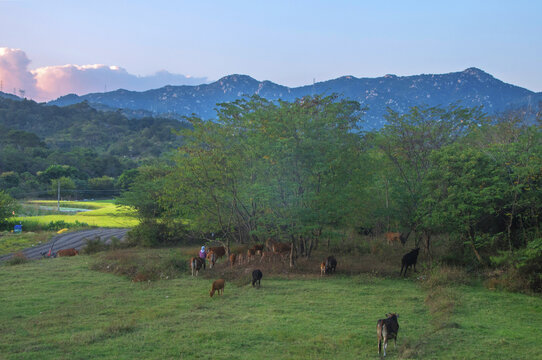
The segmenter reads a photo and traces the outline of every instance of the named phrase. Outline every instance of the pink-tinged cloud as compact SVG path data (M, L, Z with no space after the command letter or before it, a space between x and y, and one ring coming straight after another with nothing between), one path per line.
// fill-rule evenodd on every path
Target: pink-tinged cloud
M70 93L81 95L86 93L112 91L121 88L129 90L140 91L161 87L167 85L195 85L205 83L207 78L194 78L177 74L172 74L166 71L161 71L149 76L137 76L129 73L121 67L98 64L90 65L76 65L70 64L66 65L41 67L33 70L27 70L30 62L23 50L4 48L0 48L0 79L4 79L4 92L13 93L13 88L17 89L14 94L21 96L19 89L24 89L26 97L39 101L48 101Z
M30 62L25 53L25 52L19 49L15 49L0 47L0 80L2 91L7 93L11 93L18 96L32 97L36 96L36 81L33 75L28 70L28 66Z

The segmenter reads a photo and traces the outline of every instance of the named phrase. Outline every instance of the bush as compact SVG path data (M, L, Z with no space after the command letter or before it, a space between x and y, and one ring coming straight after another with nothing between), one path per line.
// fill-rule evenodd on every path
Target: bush
M46 230L51 231L57 231L66 228L72 229L79 228L90 227L87 223L83 223L76 220L74 223L68 223L62 220L54 221L49 222L49 224L45 224L41 223L37 220L28 220L24 219L20 220L10 219L3 224L0 230L5 230L9 231L13 230L14 226L21 224L23 228L23 231L33 231L33 232Z
M99 236L92 239L86 239L86 244L82 251L83 254L92 254L105 251L112 250L127 248L133 245L126 242L121 242L118 238L114 237L110 237L110 243L108 244L102 241Z
M7 262L8 265L14 265L23 264L29 262L29 260L23 253L19 252L17 253L15 253L12 258L10 258Z
M531 241L526 248L518 250L514 252L503 252L497 256L491 257L491 263L501 269L499 276L490 278L486 284L490 288L502 288L511 291L527 291L542 292L542 238Z
M432 268L429 272L424 282L424 285L431 288L442 286L457 285L466 284L470 283L470 277L463 268L459 267L445 265L441 265Z
M182 242L185 239L183 237L186 233L182 225L175 226L175 224L167 226L169 225L151 220L146 220L135 227L127 234L129 243L135 244L146 247L153 247L178 244Z
M116 274L126 276L135 282L144 281L152 281L162 279L169 279L177 277L188 270L188 261L177 252L169 252L166 256L146 251L142 253L132 250L124 249L111 251L101 256L91 267L94 270L113 273Z

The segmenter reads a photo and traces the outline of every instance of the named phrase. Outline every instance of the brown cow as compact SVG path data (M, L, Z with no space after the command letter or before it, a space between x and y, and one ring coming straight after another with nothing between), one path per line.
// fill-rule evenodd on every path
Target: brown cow
M215 291L218 291L219 296L220 295L222 290L222 295L224 290L225 284L225 280L223 279L218 279L213 282L211 291L210 292L210 297L212 297L214 295Z
M74 248L70 248L68 249L64 249L60 250L57 252L57 256L61 257L62 256L73 256L78 255L78 251Z
M216 247L209 247L209 251L213 251L215 253L216 259L217 260L225 255L225 249L223 246L220 246Z
M326 264L327 263L323 262L320 265L321 275L322 277L325 273L326 269Z
M216 253L213 251L211 251L207 253L207 259L209 262L210 269L212 269L215 264L217 257L216 258Z
M193 277L195 272L195 276L198 276L199 271L204 265L204 260L198 257L192 257L190 260L190 265L192 273L192 275Z
M256 244L250 249L252 249L256 252L259 251L263 251L264 249L264 245L262 244Z
M254 260L255 255L256 251L252 248L247 250L247 262L249 262L253 260Z
M270 238L266 240L265 246L269 251L273 251L273 245L277 242L275 241L271 238Z
M235 265L237 255L234 253L232 253L229 258L230 262L230 266L232 269L234 264Z
M243 253L238 253L236 257L236 261L238 265L242 265L245 259L245 257Z
M410 232L409 232L405 235L404 233L394 232L386 232L385 235L388 245L390 245L395 242L400 243L403 245L405 244L410 234Z
M284 254L290 252L291 248L291 244L287 243L284 243L278 242L274 244L273 244L272 248L274 253L279 254Z

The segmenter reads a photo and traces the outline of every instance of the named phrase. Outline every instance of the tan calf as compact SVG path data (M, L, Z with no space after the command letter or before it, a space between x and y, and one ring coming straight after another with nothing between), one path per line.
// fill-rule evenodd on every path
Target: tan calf
M225 280L223 279L218 279L213 282L211 291L210 292L210 297L214 297L213 296L216 290L217 291L219 295L223 294L224 289L225 285Z

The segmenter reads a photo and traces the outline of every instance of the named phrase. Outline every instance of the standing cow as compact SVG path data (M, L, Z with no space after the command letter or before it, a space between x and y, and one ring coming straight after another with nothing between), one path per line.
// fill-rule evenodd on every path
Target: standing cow
M398 319L399 315L395 313L386 314L386 319L379 319L377 322L378 353L381 354L382 343L384 346L384 358L386 355L386 351L388 340L393 339L394 341L394 347L396 347L397 336L399 328Z

